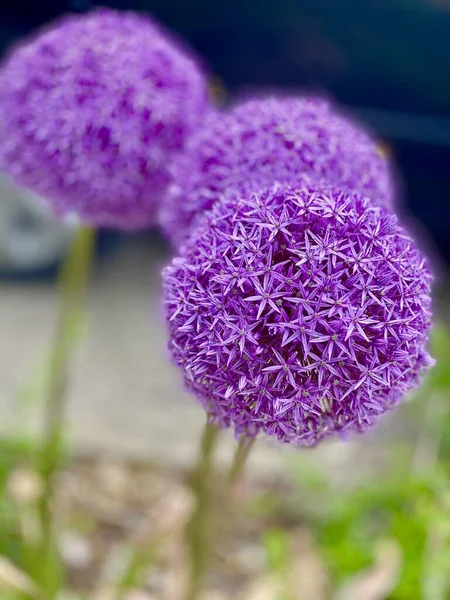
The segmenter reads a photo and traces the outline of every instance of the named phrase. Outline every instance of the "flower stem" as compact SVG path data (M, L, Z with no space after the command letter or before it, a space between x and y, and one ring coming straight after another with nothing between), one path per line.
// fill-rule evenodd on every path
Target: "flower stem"
M241 437L239 440L228 475L228 497L232 496L234 489L240 478L246 465L248 457L255 441L254 438Z
M68 373L82 313L94 247L95 233L93 229L81 228L77 233L59 274L58 286L59 312L49 363L49 367L44 404L44 426L42 446L39 455L39 470L42 478L43 488L40 509L43 539L42 558L46 567L54 553L53 528L51 510L54 493L54 478L60 464L62 452L62 438L65 414Z
M213 471L213 451L218 438L219 430L214 424L207 423L203 431L200 448L198 463L192 479L192 487L196 497L196 505L188 525L188 536L190 563L190 577L185 600L197 600L201 591L203 578L207 564L210 546L210 529L209 525L210 509L211 476Z

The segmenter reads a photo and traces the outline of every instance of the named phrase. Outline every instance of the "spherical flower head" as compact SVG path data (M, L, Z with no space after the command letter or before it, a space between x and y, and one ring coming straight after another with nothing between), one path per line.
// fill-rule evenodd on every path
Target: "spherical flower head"
M298 187L278 186L252 194L224 195L197 225L177 256L163 272L166 314L169 331L169 350L174 361L182 370L186 386L197 396L212 421L222 427L233 427L237 435L256 436L259 432L297 446L311 446L334 433L362 432L403 399L406 392L417 385L419 376L432 362L426 349L430 324L430 295L431 275L423 257L390 211L356 194L306 184Z
M176 154L183 149L187 138L199 124L208 108L206 80L196 61L189 52L151 20L129 12L122 13L106 9L99 9L84 15L72 16L59 22L12 52L0 71L0 166L18 182L47 198L57 214L77 213L85 223L129 229L146 227L154 223L157 203L169 180L168 166Z
M213 114L190 140L186 152L174 165L174 182L168 198L161 205L160 223L175 246L179 246L196 215L210 208L220 194L232 185L255 182L258 188L263 184L271 185L277 181L297 181L304 175L336 185L341 188L362 193L380 204L391 205L395 193L389 162L377 144L365 131L342 115L326 99L310 97L270 97L246 100L227 113Z

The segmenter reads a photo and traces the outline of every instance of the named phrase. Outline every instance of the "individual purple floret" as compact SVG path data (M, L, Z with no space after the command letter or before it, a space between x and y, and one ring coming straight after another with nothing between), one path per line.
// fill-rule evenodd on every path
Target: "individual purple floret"
M426 349L430 324L430 298L431 274L420 252L389 210L358 195L305 184L295 187L276 186L250 195L225 195L201 219L178 255L164 272L165 306L170 338L169 349L174 361L183 371L185 383L202 404L211 420L221 427L233 427L237 435L255 436L260 432L284 442L310 447L333 433L362 432L402 400L406 392L417 385L420 374L433 363Z
M198 126L208 108L206 80L196 61L187 50L151 20L129 12L100 9L85 15L72 16L59 22L12 52L0 71L0 166L17 181L48 199L57 214L77 213L85 223L129 229L142 228L154 223L157 203L169 180L168 165L184 146L187 138Z
M178 247L196 215L210 208L220 194L231 186L254 182L259 186L263 183L270 185L277 181L297 181L304 175L336 185L341 188L359 192L378 203L391 206L394 195L394 185L389 163L375 142L366 132L338 113L325 99L305 97L270 97L248 100L239 104L231 112L212 115L190 140L185 154L175 163L174 176L175 185L171 188L169 196L161 206L160 221L169 238Z

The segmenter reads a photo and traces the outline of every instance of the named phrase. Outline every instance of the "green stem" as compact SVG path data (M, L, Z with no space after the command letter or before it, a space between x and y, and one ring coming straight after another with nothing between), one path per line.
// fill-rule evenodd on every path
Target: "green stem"
M51 511L54 493L54 479L60 464L62 449L62 437L65 414L68 376L76 336L82 313L90 271L95 239L95 233L93 229L81 228L77 233L59 275L58 288L59 312L54 340L51 351L44 407L44 426L42 447L39 456L39 470L42 476L43 486L42 498L40 504L40 515L42 527L42 557L44 568L48 566L54 551L53 534L53 521Z
M149 569L154 562L158 549L158 543L162 540L157 540L148 546L143 548L138 545L135 545L129 548L130 554L124 567L124 571L114 589L111 593L111 600L126 600L131 590L140 586L148 573Z
M232 496L234 489L242 474L247 462L248 457L255 441L254 438L241 437L238 443L228 475L228 497Z
M189 554L191 563L189 584L187 589L186 600L197 600L200 594L204 575L208 560L210 545L210 532L209 527L210 505L211 477L213 470L213 451L218 438L219 430L214 424L206 423L201 440L200 453L197 466L192 479L192 487L196 497L196 506L189 522L188 529Z

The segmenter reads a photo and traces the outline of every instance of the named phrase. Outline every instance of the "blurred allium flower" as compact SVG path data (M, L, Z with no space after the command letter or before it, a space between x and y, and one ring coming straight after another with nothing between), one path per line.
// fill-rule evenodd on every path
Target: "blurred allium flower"
M296 181L304 174L351 191L358 191L381 204L389 205L393 202L394 188L389 163L370 135L336 112L334 107L321 98L297 97L271 97L244 101L228 113L212 115L190 140L186 151L175 164L174 175L175 182L166 201L161 204L160 222L175 246L183 240L194 216L211 207L221 192L234 185L255 182L258 186L263 182L270 185L277 181Z
M430 297L431 275L422 255L391 213L385 208L355 194L304 184L298 187L277 186L249 195L225 195L199 221L178 256L164 272L165 305L170 336L169 347L174 362L182 368L187 388L195 394L212 420L221 426L232 426L238 435L254 436L259 432L296 445L312 445L335 432L363 431L378 420L379 416L399 403L406 392L417 385L420 374L432 363L426 349L430 324Z
M58 215L76 212L87 223L133 229L147 226L155 220L156 204L169 179L168 166L176 153L183 148L187 137L198 125L208 107L206 81L196 61L189 52L151 20L132 13L101 9L82 16L71 16L14 50L4 64L0 73L0 166L19 182L48 198Z

